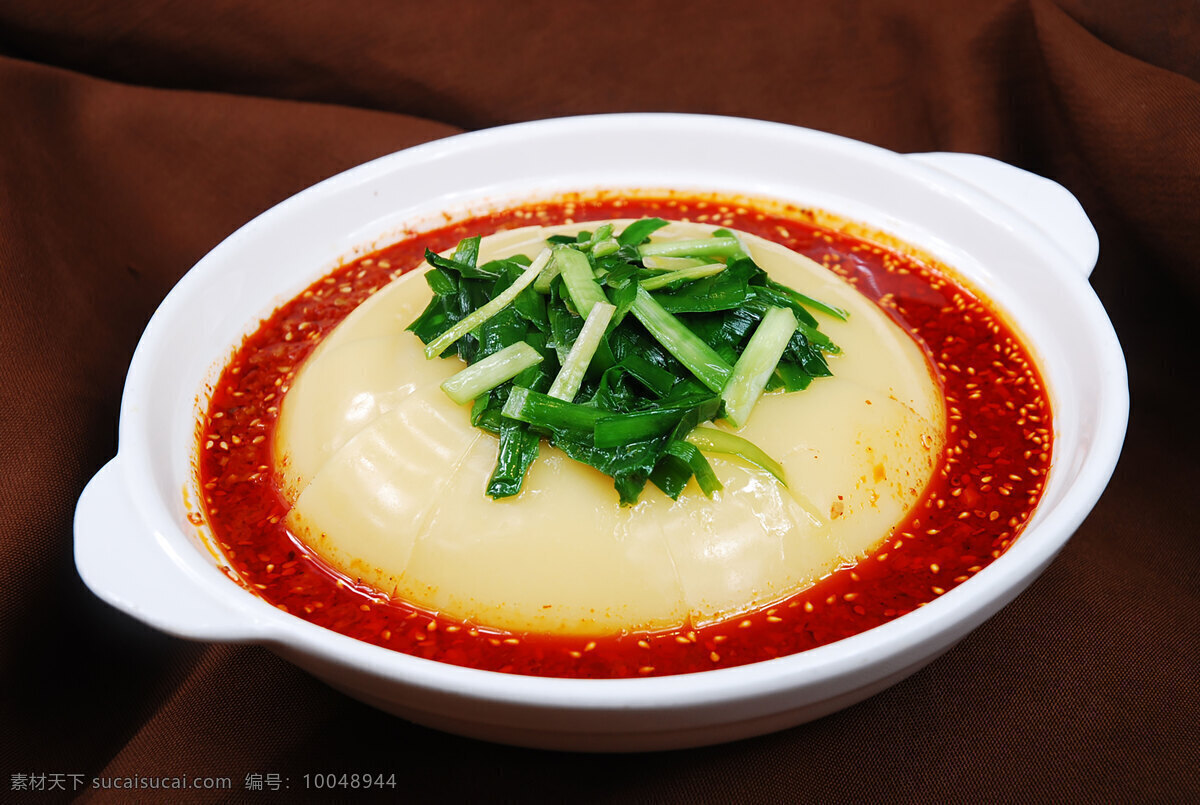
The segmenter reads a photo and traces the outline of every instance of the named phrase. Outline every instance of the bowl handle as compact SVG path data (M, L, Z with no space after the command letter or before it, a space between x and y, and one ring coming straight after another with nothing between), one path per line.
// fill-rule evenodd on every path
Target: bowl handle
M957 178L1000 201L1020 214L1064 251L1084 277L1089 277L1096 263L1099 246L1096 232L1078 200L1064 187L1053 181L989 157L965 153L933 152L910 154L909 158Z
M77 503L74 525L74 551L76 566L83 581L97 596L118 609L158 629L180 637L197 640L254 641L266 638L266 626L247 613L242 613L204 589L206 580L193 568L186 567L173 549L158 535L145 528L127 493L118 459L112 460L99 470L85 488ZM231 584L214 565L212 581Z

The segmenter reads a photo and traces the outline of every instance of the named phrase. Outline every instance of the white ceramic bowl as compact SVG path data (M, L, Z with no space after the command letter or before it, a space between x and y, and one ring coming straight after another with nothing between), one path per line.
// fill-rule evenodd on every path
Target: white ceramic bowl
M191 639L260 643L353 697L425 725L490 740L537 747L605 751L665 749L728 741L796 725L860 701L922 668L1011 600L1045 568L1094 505L1115 467L1129 414L1126 370L1117 337L1086 279L1097 257L1096 234L1073 196L1055 183L984 157L945 153L902 155L828 134L760 121L688 115L616 115L549 120L461 135L392 154L329 179L278 205L237 231L196 265L165 299L144 333L129 370L121 411L118 455L95 476L79 500L75 523L77 567L98 597L161 630ZM746 666L673 677L618 680L545 679L486 672L414 658L342 636L281 612L223 576L186 513L185 499L198 500L192 468L198 402L237 343L264 316L346 256L387 243L401 229L442 212L597 186L717 190L818 207L891 233L952 265L1008 315L1026 337L1048 381L1055 417L1054 462L1041 504L1027 529L1004 555L966 582L924 607L870 631L807 652ZM1030 624L1052 640L1053 624Z

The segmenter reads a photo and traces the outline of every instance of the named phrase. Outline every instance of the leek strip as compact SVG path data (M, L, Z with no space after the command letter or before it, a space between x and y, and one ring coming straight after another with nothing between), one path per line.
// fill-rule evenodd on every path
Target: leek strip
M691 422L711 420L720 409L720 401L716 396L662 406L658 408L628 413L616 413L603 416L596 421L593 435L595 447L616 447L671 432L690 414L694 415Z
M716 275L725 270L726 265L722 263L711 263L703 265L683 268L645 279L640 281L640 286L648 291L659 289L675 282L695 280Z
M645 241L649 235L661 228L668 225L667 221L660 218L643 218L632 223L616 237L621 246L637 246Z
M723 487L709 463L698 448L686 441L672 441L667 447L665 452L685 462L692 471L701 490L710 499L716 491L720 491Z
M789 308L772 307L767 311L735 365L731 377L721 394L725 404L725 418L736 427L741 427L748 419L785 350L798 325L794 315Z
M521 421L540 428L556 430L570 430L591 433L594 429L596 421L602 417L612 416L614 412L589 406L579 405L542 394L523 387L514 387L511 392L502 410L502 416Z
M848 320L849 312L843 309L820 301L778 282L768 280L768 287L786 295L791 299L802 306L809 307L844 321Z
M594 304L609 302L603 290L596 281L589 261L586 255L571 247L560 247L554 251L554 260L558 265L572 303L579 314L586 317L590 312Z
M711 390L720 393L733 373L733 368L708 345L674 316L668 312L646 291L639 287L630 311L658 342Z
M655 365L637 353L624 356L620 363L627 371L653 393L659 397L663 397L670 391L676 380L675 375L671 372Z
M535 291L544 295L549 293L552 281L560 275L560 264L552 259L549 263L536 279L533 286Z
M731 263L739 259L750 259L749 253L742 239L737 232L724 228L713 231L713 237L730 237L737 241L738 247L735 253L729 255L728 260Z
M515 282L494 298L461 320L445 332L426 345L425 352L428 359L439 356L444 350L460 338L473 330L511 303L526 287L536 279L551 259L551 249L545 248L527 269L517 278Z
M470 401L487 391L511 379L524 370L541 362L544 358L539 352L524 341L518 341L468 366L443 382L440 387L454 402L461 405Z
M666 410L652 410L610 415L598 420L593 433L594 443L597 448L617 448L629 443L666 434L673 430L685 412L668 409Z
M741 256L743 252L740 242L733 236L723 238L711 238L691 239L644 244L638 247L640 255L644 258L650 256L697 257L706 256L715 256L732 257Z
M604 257L619 251L620 245L616 240L610 237L610 238L597 242L591 249L591 254L597 258Z
M764 452L761 448L743 437L712 427L698 426L685 437L685 441L694 445L703 452L733 455L768 472L786 487L783 466Z
M650 255L643 258L643 265L646 269L670 271L686 268L714 264L713 260L706 258L676 257Z
M529 467L538 456L540 444L540 436L530 431L527 424L513 420L503 420L500 425L500 435L497 462L486 488L486 493L494 499L509 497L519 494Z
M579 334L575 340L548 392L549 396L568 401L572 401L577 394L585 374L605 334L616 308L607 302L596 302L592 307Z
M834 344L827 334L810 326L803 322L798 322L798 328L810 342L813 345L826 352L833 354L839 354L841 350L836 344Z
M584 251L592 251L597 244L603 241L612 239L613 225L610 223L606 223L593 232L587 240L580 243L580 248Z

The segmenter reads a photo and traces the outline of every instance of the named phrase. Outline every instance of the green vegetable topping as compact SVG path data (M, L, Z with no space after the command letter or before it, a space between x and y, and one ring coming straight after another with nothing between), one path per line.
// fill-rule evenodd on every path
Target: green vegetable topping
M700 279L718 274L726 268L725 264L719 263L711 263L695 266L690 266L666 272L640 281L640 286L647 291L657 290L664 287L685 281Z
M786 481L783 467L753 443L735 434L715 428L699 426L686 435L685 440L705 452L734 455L765 470L786 486Z
M630 310L660 344L695 375L709 389L720 393L732 373L732 367L712 348L677 318L670 313L644 288L638 287L633 305Z
M734 367L732 376L722 391L722 398L725 403L725 418L736 428L746 423L752 410L765 388L767 382L773 373L798 326L793 313L787 308L772 307L768 309Z
M565 283L572 303L579 314L586 317L594 304L609 302L596 280L592 266L584 253L566 246L562 246L555 249L553 258Z
M454 402L461 404L471 401L481 394L513 378L520 373L543 360L543 356L523 340L502 349L467 367L442 383L441 387Z
M479 238L465 239L448 258L428 251L426 280L435 295L423 313L407 327L426 343L426 357L458 355L469 365L442 384L456 404L472 402L471 423L500 437L498 460L485 492L496 499L518 494L543 438L573 458L611 476L622 505L635 504L649 482L676 499L694 477L701 491L710 497L723 487L704 453L734 455L785 482L781 465L744 437L702 424L723 418L736 428L745 425L763 392L800 392L816 378L831 375L825 356L840 351L819 328L814 312L845 320L847 313L773 281L754 263L737 233L717 229L710 238L654 241L654 234L669 222L646 217L615 233L612 224L552 238L536 257L517 256L479 264Z
M581 385L586 371L602 341L609 323L615 311L615 307L604 300L593 305L560 370L548 392L549 396L569 401L573 400Z
M535 279L552 257L549 249L545 249L522 274L519 279L489 301L463 318L432 341L426 344L426 358L437 357L451 344L467 333L478 327L513 302L519 293Z

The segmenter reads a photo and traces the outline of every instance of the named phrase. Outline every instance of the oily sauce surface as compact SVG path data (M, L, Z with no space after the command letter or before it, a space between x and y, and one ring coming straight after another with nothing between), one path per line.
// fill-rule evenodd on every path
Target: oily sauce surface
M352 637L420 657L493 671L545 676L598 678L666 675L739 665L791 654L841 639L901 616L967 580L1001 554L1021 530L1039 500L1049 466L1052 437L1049 401L1032 359L1005 322L970 291L928 262L823 225L829 219L803 210L695 196L566 196L460 221L412 237L340 267L273 313L238 349L220 377L199 430L198 469L205 509L191 519L210 526L228 564L225 571L281 610ZM945 393L948 436L942 463L916 507L871 556L842 569L793 597L740 618L701 628L589 638L507 633L427 612L346 578L314 555L281 524L289 504L279 495L273 473L272 432L281 401L297 368L322 338L371 293L422 261L425 247L442 252L464 237L510 228L645 216L718 224L756 234L811 257L852 282L923 345Z

